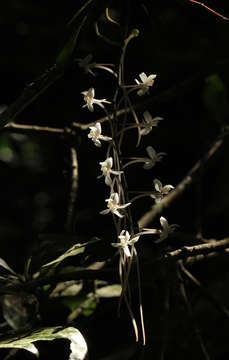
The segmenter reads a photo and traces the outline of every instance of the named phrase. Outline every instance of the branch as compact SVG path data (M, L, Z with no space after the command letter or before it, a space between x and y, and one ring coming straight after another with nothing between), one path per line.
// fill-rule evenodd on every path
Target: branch
M204 155L189 171L182 181L177 185L175 189L171 192L158 203L152 206L152 209L145 214L139 219L138 224L140 228L146 227L150 223L154 220L156 216L162 213L164 209L170 206L173 201L183 194L183 193L196 179L202 166L211 159L211 158L219 149L222 146L224 137L220 138L221 139L217 138L213 144L210 148Z
M185 264L189 264L190 265L194 263L196 258L197 260L199 255L201 255L202 259L207 255L211 255L216 252L220 252L225 250L229 248L229 238L226 238L222 240L213 240L203 244L191 246L185 246L181 248L171 252L169 252L161 256L161 257L157 259L162 262L166 261L172 261L185 260ZM225 251L228 253L228 250Z
M20 132L18 133L33 132L53 133L57 134L55 133L64 134L62 133L67 132L68 129L59 128L55 128L44 126L31 125L21 124L17 124L13 122L11 122L8 124L3 128L1 129L0 127L0 131L3 130L7 130L9 129L12 130ZM69 130L70 132L70 129Z
M89 279L91 280L96 279L111 281L119 281L118 273L116 268L106 268L108 269L92 270L87 269L85 270L75 270L65 273L58 273L41 277L25 282L16 283L11 283L8 285L0 285L0 294L15 293L19 291L31 292L32 293L41 286L48 284L56 284L63 281ZM170 262L176 262L183 259L185 265L191 265L197 261L205 259L213 255L211 254L217 255L221 252L228 253L229 250L224 250L229 248L229 237L222 240L213 240L208 243L192 246L186 246L158 257L149 264L145 264L146 271L148 266L150 271L152 271L152 263L156 265L154 275L151 275L151 282L152 280L152 276L156 278L158 273L158 265Z
M206 5L202 2L195 0L188 0L189 2L199 5L203 7L210 12L211 12L217 16L223 19L224 20L228 21L229 19L225 16L214 10L208 6Z

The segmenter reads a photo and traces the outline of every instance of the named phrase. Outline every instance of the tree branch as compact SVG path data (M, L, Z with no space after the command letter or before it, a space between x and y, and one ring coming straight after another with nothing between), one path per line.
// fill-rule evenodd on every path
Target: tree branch
M168 207L180 196L181 196L188 186L190 186L196 179L202 166L211 159L211 158L219 149L222 146L224 137L217 137L213 144L210 148L204 155L189 171L182 181L177 185L175 189L162 199L160 203L153 205L151 210L146 213L139 219L138 223L140 228L146 227L150 223L154 220L156 216L162 213L164 209Z

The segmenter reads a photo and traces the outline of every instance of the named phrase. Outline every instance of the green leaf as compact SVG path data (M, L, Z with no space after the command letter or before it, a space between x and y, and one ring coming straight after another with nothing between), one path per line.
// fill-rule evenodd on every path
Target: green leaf
M6 262L1 258L0 259L0 266L1 266L13 274L15 275L17 274L13 271L15 270L12 270Z
M86 246L87 246L100 240L97 238L93 238L93 239L86 243L80 244L76 244L74 245L64 253L56 259L48 263L43 265L42 268L49 267L47 266L57 265L65 259L69 257L78 255L84 252Z
M102 287L96 290L96 295L99 297L105 298L118 297L121 295L121 285L119 284L112 284L114 285L110 285Z
M38 329L30 333L27 332L16 336L10 336L0 341L0 348L19 348L24 349L31 352L39 358L39 352L32 342L41 341L51 341L55 339L65 338L71 341L70 348L71 352L69 360L84 360L86 356L87 352L87 346L86 342L84 338L78 329L71 327L66 328L60 327L50 327L48 328Z
M32 258L30 257L26 260L24 268L24 275L26 280L29 279L29 272Z

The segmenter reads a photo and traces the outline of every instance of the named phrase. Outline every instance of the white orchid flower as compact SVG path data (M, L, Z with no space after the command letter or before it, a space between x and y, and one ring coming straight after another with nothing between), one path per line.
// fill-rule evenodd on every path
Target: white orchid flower
M155 243L159 243L167 238L170 233L174 232L179 225L175 224L169 225L167 220L163 217L160 217L160 221L162 228L162 230L159 230L160 237L159 239L155 241Z
M129 246L133 246L135 242L137 242L139 238L139 236L134 236L136 237L131 238L129 232L123 229L118 237L120 241L121 242L116 243L112 243L110 244L114 247L118 247L127 257L130 257L131 255L129 248Z
M95 92L94 88L90 88L89 90L81 92L82 95L83 93L84 101L87 103L81 107L88 107L88 108L92 113L94 110L93 104L97 104L98 105L102 108L104 108L103 102L104 103L108 103L108 104L112 103L110 102L105 99L96 99L94 98L95 94Z
M89 127L90 129L90 131L88 135L88 138L91 138L94 143L97 147L101 147L101 143L100 140L107 141L111 141L112 139L111 137L103 136L102 133L101 125L98 121L94 126Z
M140 134L144 136L145 135L149 134L152 130L152 127L157 127L159 121L163 120L164 119L160 117L156 117L152 118L151 114L147 111L146 110L143 114L144 119L142 123L142 127L140 131Z
M154 201L157 203L161 202L161 201L165 195L167 195L173 188L174 190L174 186L170 185L168 185L162 186L162 183L157 179L156 178L153 182L155 187L156 192L152 193L154 194L149 195L156 200Z
M103 175L105 178L105 184L111 187L112 181L110 174L119 175L123 173L123 171L118 171L112 170L113 163L113 159L114 158L110 157L103 162L98 163L102 166L101 167L102 175L101 175L96 178L101 178Z
M132 160L123 165L123 169L130 165L137 163L144 163L144 164L143 168L147 170L152 168L156 163L157 162L161 161L164 155L166 155L167 154L163 152L157 153L156 152L153 147L149 146L146 149L147 152L149 156L149 158L145 157L146 158L140 157L134 157L128 158Z
M92 70L92 69L97 68L107 71L114 75L116 78L117 76L117 74L111 69L107 66L105 65L113 66L115 65L110 64L98 64L95 62L91 62L93 57L90 53L89 55L82 59L76 59L76 60L78 63L79 67L84 69L85 73L89 73L93 75L93 76L97 76L96 75Z
M139 82L139 80L135 79L135 83L136 82L138 86L141 86L140 91L139 89L137 93L139 96L143 96L144 94L149 92L149 87L152 86L157 75L153 74L152 74L147 77L147 76L143 71L139 76L142 82Z
M166 154L167 153L162 152L158 153L157 154L154 148L150 146L149 145L146 149L147 152L149 156L149 159L145 160L145 165L142 167L147 170L150 169L155 166L156 162L160 162L162 159Z
M119 197L118 193L111 193L110 198L105 200L107 203L107 205L108 209L101 211L100 214L104 215L109 213L110 212L116 215L121 218L125 216L121 214L120 215L119 209L123 209L130 205L132 203L122 204L124 205L119 205Z

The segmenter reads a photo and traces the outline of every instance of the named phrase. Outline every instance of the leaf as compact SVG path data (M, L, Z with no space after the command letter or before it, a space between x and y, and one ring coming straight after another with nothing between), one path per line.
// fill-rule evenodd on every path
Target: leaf
M13 274L15 275L17 274L13 271L15 270L12 270L6 262L1 258L0 259L0 266L4 267L4 268Z
M42 268L47 267L52 265L57 264L61 262L68 257L75 256L84 252L85 248L85 244L75 244L63 254L56 259L48 263L43 265Z
M15 336L11 336L0 341L0 348L19 348L24 349L31 352L39 358L39 353L37 349L33 344L33 342L40 341L50 341L56 339L65 338L71 341L70 348L71 352L69 360L84 360L88 351L86 342L84 338L78 329L71 327L66 328L58 327L48 327L50 328L38 329L30 333L31 334L26 333Z
M43 265L42 268L50 266L56 264L58 264L65 259L72 256L75 256L84 252L86 246L87 246L100 240L97 238L93 238L93 239L86 243L80 244L76 244L74 245L64 253L56 259L48 263Z
M121 294L121 285L119 284L112 284L114 285L110 285L102 287L96 290L96 295L103 298L119 297Z

